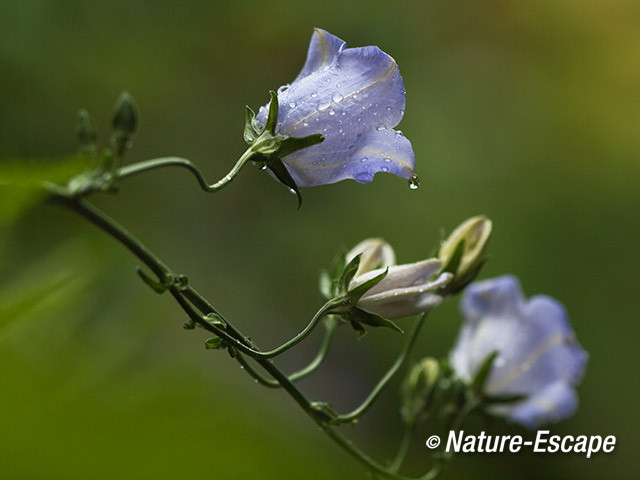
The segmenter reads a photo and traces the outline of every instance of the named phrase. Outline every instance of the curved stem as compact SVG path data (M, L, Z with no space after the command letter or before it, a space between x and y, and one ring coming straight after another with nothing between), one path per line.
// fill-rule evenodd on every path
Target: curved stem
M391 367L376 385L366 399L362 403L362 404L350 412L346 414L338 416L333 423L344 423L353 421L363 415L372 405L378 396L397 372L403 364L407 357L418 336L420 330L428 314L423 314L417 322L413 331L409 337L400 353Z
M209 184L201 170L191 161L187 159L179 157L166 157L149 160L125 166L118 169L115 175L117 180L123 179L132 176L151 170L165 167L176 166L188 169L196 178L201 188L208 192L216 192L231 182L244 166L255 154L255 153L250 147L242 155L227 175L217 182L213 184Z
M81 215L123 244L157 275L160 281L165 283L170 292L182 308L194 322L228 342L233 341L238 345L241 352L254 352L248 339L237 330L231 323L227 322L224 329L209 322L194 309L191 302L200 310L209 310L208 314L215 311L214 307L193 289L188 286L181 286L175 283L176 276L173 271L122 226L100 210L83 200L67 196L60 189L56 189L50 198ZM373 472L394 480L413 480L390 471L372 459L328 424L329 418L310 401L278 368L271 360L259 356L255 361L280 384L291 397L332 440L359 462ZM364 412L400 366L412 344L425 317L424 315L419 321L407 345L394 364L361 407L342 418L358 416ZM417 480L431 480L438 472L433 469ZM322 314L316 314L319 320Z
M338 324L335 318L326 318L325 326L326 325L325 335L319 350L315 358L305 367L287 376L288 381L295 382L309 375L319 368L325 359L335 330ZM245 359L243 355L238 354L236 359L240 365L244 368L246 372L260 384L269 388L281 388L282 386L276 381L265 377L259 372Z
M406 424L403 433L402 438L400 443L395 457L393 461L389 467L389 470L393 472L397 472L400 468L405 458L409 448L411 441L412 435L414 431L415 427L415 422L410 424Z

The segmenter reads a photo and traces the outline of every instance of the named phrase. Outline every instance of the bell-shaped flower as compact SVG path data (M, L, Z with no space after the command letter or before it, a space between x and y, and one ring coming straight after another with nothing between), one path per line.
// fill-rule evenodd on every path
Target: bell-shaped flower
M414 179L414 155L411 144L400 131L393 130L403 117L405 106L405 90L397 65L393 58L374 46L347 49L345 42L321 29L314 29L305 65L294 81L278 90L278 115L275 133L282 137L305 137L315 134L322 134L324 142L288 154L281 159L297 186L304 187L333 183L346 179L353 179L362 183L371 182L377 172L388 172L407 179ZM255 120L259 128L266 126L270 104L260 108Z
M357 307L385 318L390 319L398 318L420 313L426 313L438 305L444 299L437 292L444 287L454 276L450 273L443 273L436 276L441 267L440 261L436 259L430 259L408 264L394 265L394 256L391 247L380 239L370 239L362 242L352 249L347 255L347 259L361 255L361 262L356 274L349 283L349 290L351 291L386 272L386 276L361 296L357 302Z
M491 355L495 355L482 392L489 400L510 397L520 400L508 402L487 403L486 410L490 413L505 417L509 420L533 429L545 423L554 422L572 415L577 406L577 397L574 388L582 378L588 355L576 341L566 311L559 302L547 296L536 296L526 301L517 278L510 276L504 276L474 283L465 290L462 302L462 309L465 319L456 344L450 354L450 360L457 374L464 380L472 382L483 365Z

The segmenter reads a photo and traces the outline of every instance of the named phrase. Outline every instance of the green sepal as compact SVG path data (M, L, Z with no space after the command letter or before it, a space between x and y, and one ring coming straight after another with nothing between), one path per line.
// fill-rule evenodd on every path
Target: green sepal
M447 263L447 264L442 266L440 273L449 272L455 275L457 273L465 248L465 239L462 239L456 246L453 254Z
M474 281L489 258L484 258L478 265L475 269L465 276L459 279L454 281L453 285L444 288L450 294L456 294L460 292L466 288L470 283Z
M278 103L278 94L274 91L270 91L270 103L268 115L264 130L269 132L274 136L277 123L278 111L279 106Z
M304 137L289 137L281 141L279 150L277 152L278 157L281 158L286 156L299 150L313 146L323 142L324 140L324 136L320 134L314 134Z
M254 141L259 137L259 133L256 129L255 122L255 112L248 106L246 106L246 119L244 131L243 136L245 141L248 145L252 145Z
M362 254L358 254L347 264L345 266L338 280L338 287L341 292L347 292L349 285L351 281L354 277L358 269L361 260Z
M361 325L364 324L373 327L385 327L403 333L405 332L393 322L372 312L369 312L360 308L354 307L346 313L347 316L352 323L354 322Z
M282 161L278 158L271 158L267 163L268 168L269 168L280 182L289 188L292 192L296 194L298 201L298 209L300 209L302 204L302 196L299 188L293 179L285 166Z
M368 291L376 285L386 277L388 273L388 266L383 272L378 275L355 288L347 292L347 296L352 303L354 304Z
M219 337L215 336L205 340L205 348L215 350L225 348L225 344L223 340Z
M358 338L361 338L365 336L367 332L365 328L358 322L353 320L349 321L351 327L357 332L358 336Z
M164 293L167 289L166 285L152 278L148 275L145 272L141 267L136 267L136 272L146 285L147 285L151 288L157 293Z
M324 270L320 272L320 274L318 283L318 287L323 297L327 300L333 298L334 294L333 289L333 284L334 284L332 279L327 271Z
M499 354L498 350L494 350L488 355L482 363L477 372L471 384L472 390L476 392L482 392L491 372L491 369L495 360Z
M519 402L528 398L528 395L522 394L504 394L500 395L482 395L482 404L508 404L515 403Z

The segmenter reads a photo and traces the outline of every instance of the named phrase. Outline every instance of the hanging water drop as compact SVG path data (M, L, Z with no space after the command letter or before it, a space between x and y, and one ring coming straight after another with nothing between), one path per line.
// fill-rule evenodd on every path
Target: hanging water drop
M420 180L417 175L413 174L412 174L408 182L410 189L414 190L418 189L421 184Z

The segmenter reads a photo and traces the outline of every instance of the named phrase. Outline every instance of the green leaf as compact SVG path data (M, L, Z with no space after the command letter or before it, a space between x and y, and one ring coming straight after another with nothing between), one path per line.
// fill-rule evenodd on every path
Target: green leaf
M141 267L137 267L136 272L143 281L146 284L153 290L157 293L163 293L167 290L167 286L150 277Z
M476 392L482 392L487 381L490 373L491 373L491 369L496 358L499 354L498 350L494 350L487 356L479 368L471 384L471 388Z
M56 184L65 184L73 177L86 170L89 166L89 159L82 155L58 159L10 159L0 160L0 225L12 221L27 210L47 197L48 192L44 187L45 182Z
M214 350L221 349L225 347L224 341L219 337L215 336L210 338L205 341L205 348Z
M352 302L354 304L368 291L376 285L386 277L388 273L388 266L383 272L373 278L362 284L347 292L348 297Z

